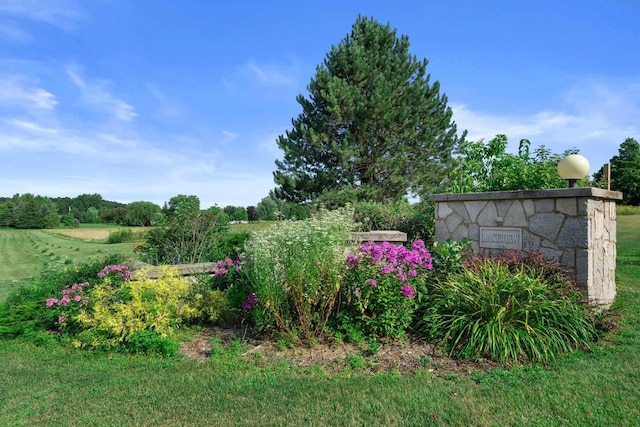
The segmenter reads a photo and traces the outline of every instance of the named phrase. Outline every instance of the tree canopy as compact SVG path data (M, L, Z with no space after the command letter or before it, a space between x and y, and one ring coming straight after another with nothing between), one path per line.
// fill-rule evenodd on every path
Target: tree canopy
M444 94L440 94L440 82L430 83L430 75L426 73L427 59L419 60L409 53L409 41L407 36L397 37L396 31L371 19L358 17L350 33L336 46L332 46L323 63L316 68L316 74L308 86L309 98L299 94L296 101L302 106L302 113L292 121L292 128L277 138L277 144L284 153L283 159L276 161L277 169L274 173L277 197L292 202L305 202L316 198L326 190L356 189L357 198L378 201L398 200L409 193L424 195L442 180L455 148L465 137L458 138L456 125Z
M623 204L636 206L640 205L640 145L634 138L628 138L620 145L618 154L610 159L611 169L611 190L623 192ZM603 180L603 168L594 175L594 180L599 181Z
M449 192L457 193L462 192L475 192L564 188L568 184L557 174L557 163L568 154L577 154L578 150L574 148L566 150L561 154L553 153L543 145L531 150L531 144L529 140L523 138L519 143L518 154L507 153L508 139L506 135L498 134L486 144L483 140L474 142L466 141L461 145L453 167L444 184Z

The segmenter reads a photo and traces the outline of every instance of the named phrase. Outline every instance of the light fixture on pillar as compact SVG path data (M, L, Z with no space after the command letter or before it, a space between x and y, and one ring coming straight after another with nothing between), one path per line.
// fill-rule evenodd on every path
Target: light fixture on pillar
M573 188L577 186L576 183L587 176L590 170L590 165L587 159L583 156L576 154L571 154L562 159L557 166L557 170L560 177L568 181L569 188Z

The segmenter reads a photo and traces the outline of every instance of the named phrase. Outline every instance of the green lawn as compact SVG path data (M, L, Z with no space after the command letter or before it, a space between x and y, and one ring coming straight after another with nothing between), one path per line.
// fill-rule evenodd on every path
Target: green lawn
M69 264L97 256L104 256L111 253L120 253L133 257L133 243L109 244L99 241L87 241L55 234L41 230L20 230L5 228L0 228L0 302L4 300L11 289L18 285L22 281L34 276L45 267L60 264ZM95 229L101 227L86 227Z
M378 425L426 426L430 425L623 426L640 425L640 264L640 216L618 217L619 262L617 272L618 298L612 310L620 314L621 329L608 335L588 353L578 352L547 367L530 367L494 370L468 376L436 377L426 370L410 376L391 374L365 375L354 371L331 377L321 371L295 369L285 364L262 368L240 361L241 346L228 351L214 346L212 357L203 363L178 358L170 359L112 354L96 354L53 346L38 346L18 340L0 340L0 426L153 426Z

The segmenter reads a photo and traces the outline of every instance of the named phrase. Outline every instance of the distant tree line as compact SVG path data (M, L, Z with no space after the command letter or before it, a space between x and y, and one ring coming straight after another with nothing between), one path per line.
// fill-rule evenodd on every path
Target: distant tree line
M136 201L127 204L105 200L98 194L83 194L73 198L67 197L48 197L28 193L24 194L16 194L11 197L0 197L0 227L27 229L55 228L60 226L73 227L82 224L108 223L129 226L151 226L157 224L164 218L171 218L179 209L200 210L200 199L194 195L178 195L173 197L161 207L149 201ZM271 194L255 206L242 207L229 205L222 208L215 206L209 209L218 214L228 222L233 222L288 219L303 219L308 217L309 208L277 199Z

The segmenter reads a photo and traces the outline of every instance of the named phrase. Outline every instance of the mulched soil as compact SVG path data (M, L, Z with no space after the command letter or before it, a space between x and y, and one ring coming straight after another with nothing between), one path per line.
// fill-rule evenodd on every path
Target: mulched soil
M195 334L192 340L182 343L181 351L185 356L200 361L206 361L209 357L213 339L217 339L225 346L231 345L232 341L240 340L247 345L241 357L260 366L285 364L290 367L303 369L318 368L329 374L336 374L347 371L356 371L362 373L371 373L396 372L402 374L411 374L419 370L427 371L437 376L457 375L462 376L496 367L495 363L485 359L473 360L462 360L448 357L437 347L416 336L409 335L405 340L383 342L376 348L366 345L356 345L347 343L333 344L317 344L311 347L297 346L290 348L268 339L255 336L251 330L238 326L224 326L220 327L206 327Z

